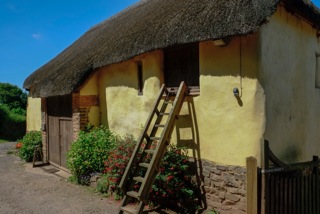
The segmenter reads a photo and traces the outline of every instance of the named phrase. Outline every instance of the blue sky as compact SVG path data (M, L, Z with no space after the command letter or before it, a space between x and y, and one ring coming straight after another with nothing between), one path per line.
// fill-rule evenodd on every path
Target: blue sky
M113 15L140 0L43 0L0 0L0 82L7 82L22 87L25 78L38 68L45 64L67 47L94 25ZM320 8L320 0L312 1Z
M22 87L25 78L38 68L45 64L71 44L91 27L96 24L113 15L139 0L42 0L0 0L0 82L7 82Z

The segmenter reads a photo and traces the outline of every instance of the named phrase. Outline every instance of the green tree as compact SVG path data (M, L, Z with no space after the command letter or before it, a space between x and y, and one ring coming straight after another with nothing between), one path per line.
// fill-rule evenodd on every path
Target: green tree
M25 115L25 111L27 104L27 97L28 97L26 92L23 92L23 90L16 86L8 83L0 83L0 105L5 105L12 111Z
M21 138L25 134L26 128L26 115L27 97L27 93L23 92L23 90L16 86L8 83L0 83L0 138L11 140L15 140Z

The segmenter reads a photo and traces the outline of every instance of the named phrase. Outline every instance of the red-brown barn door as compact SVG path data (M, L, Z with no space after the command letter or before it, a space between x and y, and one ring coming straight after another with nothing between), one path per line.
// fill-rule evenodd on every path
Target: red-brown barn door
M72 99L70 95L62 96L52 97L48 98L47 104L48 108L48 156L49 162L55 164L59 166L66 167L66 154L69 149L71 143L73 139L72 111Z

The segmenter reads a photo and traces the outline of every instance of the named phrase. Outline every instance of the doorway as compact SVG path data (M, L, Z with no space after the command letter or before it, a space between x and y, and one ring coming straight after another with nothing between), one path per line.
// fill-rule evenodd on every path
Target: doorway
M71 144L73 140L73 134L72 111L72 95L66 95L62 96L51 97L47 99L47 110L48 118L47 116L48 138L48 158L49 162L55 165L67 168L66 167L66 155L69 150Z

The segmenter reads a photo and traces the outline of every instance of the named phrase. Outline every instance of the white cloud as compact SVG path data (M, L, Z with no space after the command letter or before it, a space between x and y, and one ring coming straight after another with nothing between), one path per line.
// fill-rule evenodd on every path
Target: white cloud
M42 36L42 35L38 33L34 33L33 35L32 33L32 37L37 40L41 38Z

